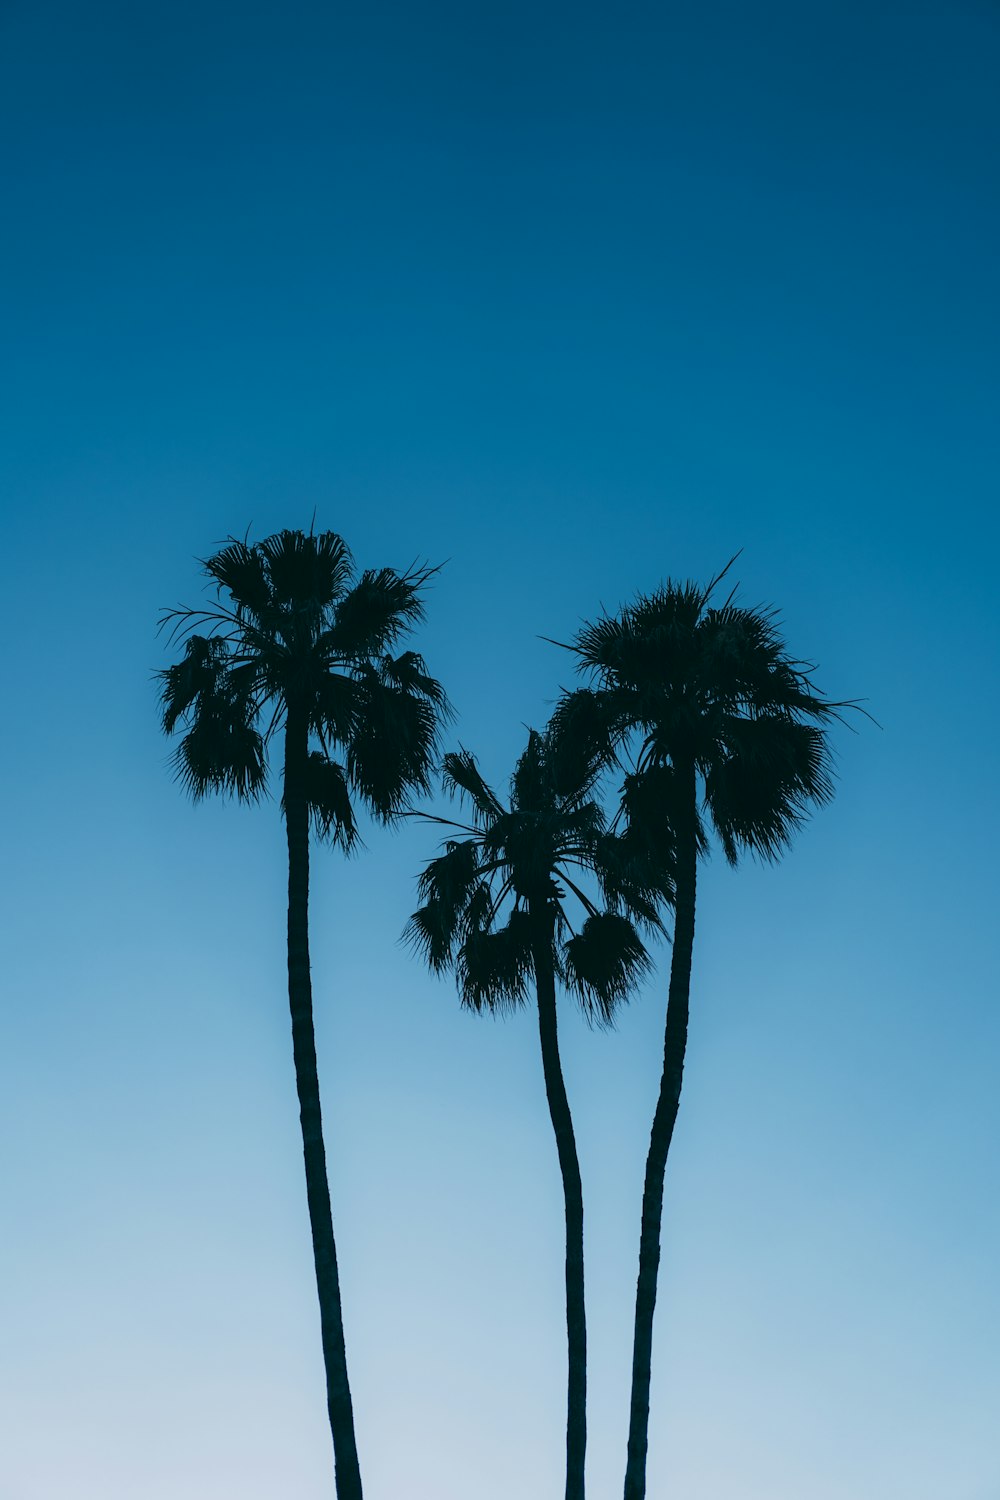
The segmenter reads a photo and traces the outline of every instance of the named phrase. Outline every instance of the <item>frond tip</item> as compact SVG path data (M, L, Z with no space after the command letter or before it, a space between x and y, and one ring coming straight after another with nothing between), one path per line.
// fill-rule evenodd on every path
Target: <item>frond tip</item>
M589 916L581 931L566 943L563 956L564 977L568 987L577 995L588 1018L600 1024L611 1024L617 1008L628 999L635 986L651 969L651 959L632 922L622 915L608 911Z
M197 800L211 791L233 794L243 800L256 800L265 789L267 770L264 741L256 726L255 680L244 664L235 664L229 643L222 639L195 635L187 640L182 660L157 674L161 687L162 724L168 735L184 722L188 727L173 757L176 774L187 791Z
M196 801L213 791L234 795L243 801L257 801L266 788L267 768L262 737L253 726L237 719L231 720L204 715L199 717L182 739L173 757L177 778Z
M346 853L350 853L360 841L344 767L317 751L312 751L307 758L305 776L305 790L311 817L317 835L339 847Z

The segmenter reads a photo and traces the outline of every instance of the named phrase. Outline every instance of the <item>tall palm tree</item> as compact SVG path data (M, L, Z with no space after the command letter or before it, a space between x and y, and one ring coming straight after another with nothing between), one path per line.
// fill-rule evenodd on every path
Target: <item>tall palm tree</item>
M591 685L565 697L554 718L562 733L587 736L608 761L629 741L635 753L634 770L624 778L621 815L632 836L671 866L674 876L674 923L661 1080L646 1160L635 1312L630 1418L624 1500L641 1500L645 1497L652 1334L657 1285L664 1175L680 1099L687 1038L698 859L709 850L709 828L714 830L730 865L747 851L772 861L782 852L813 804L827 803L833 792L830 752L824 727L851 705L831 702L812 684L813 667L787 655L774 611L739 607L731 596L717 608L711 598L732 562L706 586L670 583L611 616L584 625L570 648Z
M432 570L418 567L401 574L389 569L356 573L350 551L338 534L284 530L254 545L234 539L202 565L218 597L208 608L168 610L162 622L183 645L183 659L159 673L164 732L185 728L174 758L178 777L196 800L213 790L255 802L267 789L269 747L278 734L283 740L282 798L288 849L288 995L331 1429L338 1500L361 1500L362 1490L345 1348L340 1287L325 1158L314 1034L308 936L309 829L348 853L358 842L356 799L384 823L401 813L411 792L428 790L439 724L446 707L443 691L413 651L394 656L389 651L423 614L422 590Z
M505 806L481 776L473 756L464 750L444 757L445 789L464 800L471 812L470 823L418 814L466 836L446 840L445 852L428 864L418 881L422 905L412 917L406 934L436 972L455 969L463 1004L475 1010L497 1010L522 1003L532 979L536 997L544 1082L563 1184L566 1238L565 1271L568 1360L565 1500L583 1500L586 1440L586 1345L582 1183L573 1126L558 1050L556 980L573 992L589 1018L606 1024L650 961L635 926L658 927L658 905L670 883L661 866L644 858L626 837L610 834L592 791L602 768L600 760L571 742L532 730L511 780L509 805ZM583 915L579 931L573 930L566 906L571 894ZM588 871L601 907L581 888Z

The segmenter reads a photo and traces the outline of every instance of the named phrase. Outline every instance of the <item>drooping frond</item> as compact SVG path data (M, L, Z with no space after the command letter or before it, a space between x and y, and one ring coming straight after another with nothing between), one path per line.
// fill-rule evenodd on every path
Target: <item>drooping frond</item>
M467 798L484 824L504 814L504 809L496 795L484 780L472 753L463 748L456 752L450 752L444 756L442 767L442 783L448 795Z
M418 879L418 892L424 903L432 903L441 910L448 930L458 931L473 894L480 883L480 861L477 841L473 839L460 840L448 840L445 845L445 852L429 862Z
M226 712L227 704L219 713L205 704L197 714L174 754L173 761L179 780L196 801L211 791L233 794L242 800L253 801L258 799L266 787L267 768L262 737L253 725L238 713Z
M310 728L324 743L345 747L349 745L363 709L363 701L355 677L338 671L320 669L317 673L308 700Z
M608 911L589 916L578 934L566 941L562 962L565 983L577 996L588 1018L601 1024L611 1024L617 1007L627 999L637 983L651 969L651 960L632 922L621 914Z
M524 1001L532 972L531 921L526 912L515 909L504 926L495 931L473 931L462 944L457 955L457 973L462 1003L473 1010L488 1009L495 1012L514 1008Z
M830 757L822 729L777 715L748 719L734 718L727 727L726 740L705 775L706 800L727 860L735 866L741 847L769 860L776 858L808 815L811 805L823 805L833 797Z
M411 914L403 933L402 941L422 957L433 973L440 974L454 964L455 931L448 926L442 907L432 902L428 902Z
M355 720L347 753L347 765L351 783L367 802L373 815L388 823L404 811L412 793L428 791L441 720L435 702L418 689L397 686L398 663L389 658L377 667L365 665L355 671Z
M603 834L595 842L592 857L594 871L604 904L609 910L626 912L647 929L662 930L662 910L674 903L675 879L672 839L665 835L657 851L629 825L621 834Z
M455 964L459 949L469 939L489 930L494 914L494 906L488 874L483 878L479 842L475 839L446 841L444 853L428 863L418 880L418 892L424 904L411 917L404 934L404 940L419 951L435 973Z
M166 733L172 733L181 719L187 716L200 697L213 698L220 693L230 659L230 651L226 642L217 638L194 635L187 640L181 661L155 674L162 685L160 696L163 728Z
M421 591L433 569L420 567L402 575L391 568L365 570L352 589L337 602L328 639L329 648L340 657L347 659L366 659L385 653L409 629L423 618L424 608Z
M637 858L644 858L661 868L667 881L672 882L676 861L676 830L681 820L687 815L673 765L654 761L637 773L626 775L623 781L620 808L625 837ZM706 854L708 848L701 822L696 816L696 837L699 854Z
M319 751L312 751L308 756L305 773L305 792L313 825L319 837L339 847L346 853L350 853L360 839L351 801L347 777L343 766L329 759Z
M173 759L178 778L196 800L212 790L235 794L242 799L255 800L262 792L267 778L263 739L256 727L257 705L255 696L256 678L251 665L235 659L226 640L194 635L187 640L182 660L157 674L161 683L162 727L171 734L182 721L188 726Z

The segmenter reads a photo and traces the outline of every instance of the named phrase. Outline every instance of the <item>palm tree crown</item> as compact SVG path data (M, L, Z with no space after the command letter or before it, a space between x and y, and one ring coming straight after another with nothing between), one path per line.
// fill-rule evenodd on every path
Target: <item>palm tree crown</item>
M435 570L418 566L401 575L392 569L368 570L357 576L348 546L337 534L285 530L254 545L234 539L202 565L220 598L212 607L168 611L162 622L186 644L182 660L158 674L162 685L163 728L169 735L182 722L187 728L174 757L179 778L197 799L214 789L254 801L267 786L267 748L275 733L295 718L314 742L304 767L305 788L315 831L348 849L357 841L356 797L379 819L389 821L402 810L411 791L427 791L439 724L446 707L445 695L416 652L389 653L400 637L423 617L422 588Z
M532 946L541 921L550 933L554 971L591 1020L607 1023L650 962L636 927L659 928L658 904L669 894L669 873L641 855L634 843L610 831L593 793L602 768L599 758L588 751L582 755L551 733L532 730L511 779L509 806L505 806L484 780L472 755L464 750L446 755L443 765L445 789L464 800L472 815L470 824L419 814L468 836L447 839L444 853L427 865L418 882L423 903L408 924L407 936L435 972L455 969L463 1004L475 1010L495 1010L523 1003L533 968ZM587 872L596 879L601 908L582 886ZM584 919L575 928L566 904L572 894Z
M618 612L585 625L572 645L579 670L592 685L565 696L554 717L561 732L585 737L608 762L625 743L635 737L634 769L624 778L622 813L635 838L656 842L668 859L675 835L680 771L693 770L704 794L694 816L698 853L707 853L706 814L729 863L736 864L742 849L769 860L777 858L813 805L827 803L833 795L832 759L823 727L853 704L831 702L813 686L811 664L791 659L784 648L775 611L740 607L730 599L716 608L711 597L727 568L707 585L669 583Z

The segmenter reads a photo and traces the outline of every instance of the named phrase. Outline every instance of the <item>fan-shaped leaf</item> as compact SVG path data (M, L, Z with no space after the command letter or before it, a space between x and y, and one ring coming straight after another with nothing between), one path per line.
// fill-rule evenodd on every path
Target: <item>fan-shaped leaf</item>
M337 602L329 635L329 649L344 659L369 659L385 652L407 630L423 618L424 607L420 591L432 570L421 569L402 575L391 569L365 570L351 590Z
M706 798L727 859L735 865L741 846L768 860L775 859L807 816L810 805L827 803L834 793L828 751L822 729L778 716L733 720L728 726L725 747L706 774Z
M457 957L457 971L463 1004L473 1009L499 1011L512 1008L523 1002L528 981L532 972L531 923L526 913L515 910L500 930L472 932L462 944Z
M344 768L318 751L312 751L306 761L305 790L311 817L317 834L349 853L358 842L358 832Z
M612 1021L616 1007L625 1001L636 984L652 968L649 956L631 921L618 913L607 912L589 916L580 932L566 943L563 958L565 980L577 995L585 1011L591 1019L607 1024Z
M467 798L481 819L486 823L503 814L504 809L496 795L485 781L480 772L474 755L463 748L456 752L450 752L444 756L442 767L442 782L449 795Z
M228 545L203 563L204 569L220 588L224 588L230 595L239 614L247 613L261 622L271 606L271 594L263 556L258 549L231 537Z

